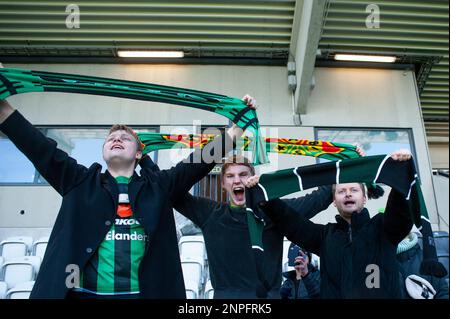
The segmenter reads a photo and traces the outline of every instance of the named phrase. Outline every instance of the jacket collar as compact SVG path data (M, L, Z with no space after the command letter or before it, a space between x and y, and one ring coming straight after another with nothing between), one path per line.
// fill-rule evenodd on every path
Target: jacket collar
M364 208L358 213L353 213L351 219L351 226L353 230L358 230L370 220L370 216L368 210ZM339 215L336 215L336 220L339 228L346 229L348 229L349 225L346 220Z
M117 206L118 202L118 194L119 192L117 183L114 177L110 174L107 169L103 175L102 173L102 185L111 195L116 206ZM135 172L134 172L129 184L128 188L130 199L131 204L133 205L136 199L139 192L144 184L144 182L140 176Z

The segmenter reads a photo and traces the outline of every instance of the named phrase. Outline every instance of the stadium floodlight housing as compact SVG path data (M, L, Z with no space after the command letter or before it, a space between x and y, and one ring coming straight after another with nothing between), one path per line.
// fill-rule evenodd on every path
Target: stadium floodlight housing
M118 52L118 56L120 57L133 58L183 58L184 56L184 52L182 51L154 51L134 50L119 50Z
M395 56L385 56L369 55L365 55L343 54L335 54L334 59L340 61L349 61L364 62L368 62L389 63L393 63L397 60Z

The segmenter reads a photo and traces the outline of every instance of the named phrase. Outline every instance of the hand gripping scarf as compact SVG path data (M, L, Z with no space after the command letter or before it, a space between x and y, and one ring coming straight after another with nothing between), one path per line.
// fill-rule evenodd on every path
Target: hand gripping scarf
M395 161L388 155L370 156L325 163L281 170L266 174L262 174L258 185L246 191L247 214L253 216L255 223L261 225L257 227L249 223L249 227L254 227L249 233L254 235L251 239L256 262L256 266L260 281L260 293L263 297L266 292L267 283L264 277L262 265L263 258L262 235L264 220L258 208L259 203L313 187L343 183L360 182L369 184L382 183L392 187L405 197L414 223L423 234L423 259L420 272L425 275L432 275L438 277L444 277L447 273L443 265L438 262L435 244L430 222L420 186L420 181L417 175L413 159L406 161Z
M159 85L89 76L34 71L22 69L0 68L0 99L4 99L12 95L30 92L61 92L100 95L166 103L191 107L213 112L226 117L244 130L249 129L257 142L252 150L254 155L253 164L267 163L268 161L265 145L260 138L260 127L255 110L249 107L240 99L212 93Z
M313 141L302 139L297 139L275 138L265 137L263 139L266 145L266 151L284 154L299 155L318 157L330 160L337 160L360 157L355 146L345 144L322 141ZM141 141L145 146L143 150L144 155L156 150L178 148L203 148L206 144L210 142L215 138L215 134L170 134L147 132L137 133ZM245 151L250 150L250 146L253 141L245 135L241 149Z

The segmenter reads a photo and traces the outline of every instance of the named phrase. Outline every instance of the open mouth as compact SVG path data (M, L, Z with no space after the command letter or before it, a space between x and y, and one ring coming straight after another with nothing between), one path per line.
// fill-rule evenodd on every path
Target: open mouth
M111 149L111 150L116 149L122 149L123 151L124 147L120 145L114 145Z
M233 189L233 193L236 200L240 202L244 201L245 199L245 191L244 187L237 187Z
M355 201L349 200L348 200L344 202L344 205L347 206L355 205Z

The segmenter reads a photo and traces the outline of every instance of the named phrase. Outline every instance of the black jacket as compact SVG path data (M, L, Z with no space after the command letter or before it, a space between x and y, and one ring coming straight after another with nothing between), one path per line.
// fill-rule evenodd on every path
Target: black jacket
M208 259L211 282L214 289L214 299L256 299L256 288L258 281L253 252L251 246L246 214L245 210L231 208L227 203L221 203L205 198L193 196L188 193L174 204L174 208L201 228L204 237ZM265 276L271 287L267 297L274 300L280 298L279 290L281 284L283 241L284 233L267 218L267 224L264 229L263 235ZM296 211L295 212L309 219L328 207L332 200L331 187L322 187L310 194L299 198L283 200ZM159 168L149 159L141 161L140 165L149 169L157 170Z
M64 298L68 290L65 283L68 276L66 268L78 267L82 270L110 229L117 211L118 189L114 179L108 172L101 174L101 164L95 163L88 168L79 164L66 153L58 149L55 141L47 138L27 121L19 112L15 111L0 127L22 153L26 155L52 187L63 197L62 204L52 231L44 258L30 298ZM174 219L172 211L172 202L181 194L185 194L192 186L212 169L215 164L190 164L180 163L172 169L158 172L145 172L138 176L135 172L129 185L129 194L133 212L149 237L149 244L141 263L139 271L139 281L142 298L185 298L185 292L177 242ZM222 142L220 150L215 153L209 149L212 156L216 155L215 160L220 159L222 154L218 154L227 143ZM198 155L194 158L203 158Z
M294 270L288 271L283 273L283 275L286 279L283 283L280 289L280 294L282 299L315 299L319 298L320 294L320 271L313 267L308 264L308 274L299 281L296 277L296 271Z
M336 217L337 223L330 223L326 225L316 224L304 218L295 212L279 199L272 200L262 206L265 213L271 217L274 222L278 224L285 233L288 239L308 251L316 254L321 257L321 298L402 298L401 280L396 255L396 249L398 244L409 232L412 226L412 221L408 212L407 204L400 194L392 190L389 197L387 206L384 214L378 214L371 218L366 208L352 215L351 226L343 219L339 215ZM379 286L375 279L379 277Z

